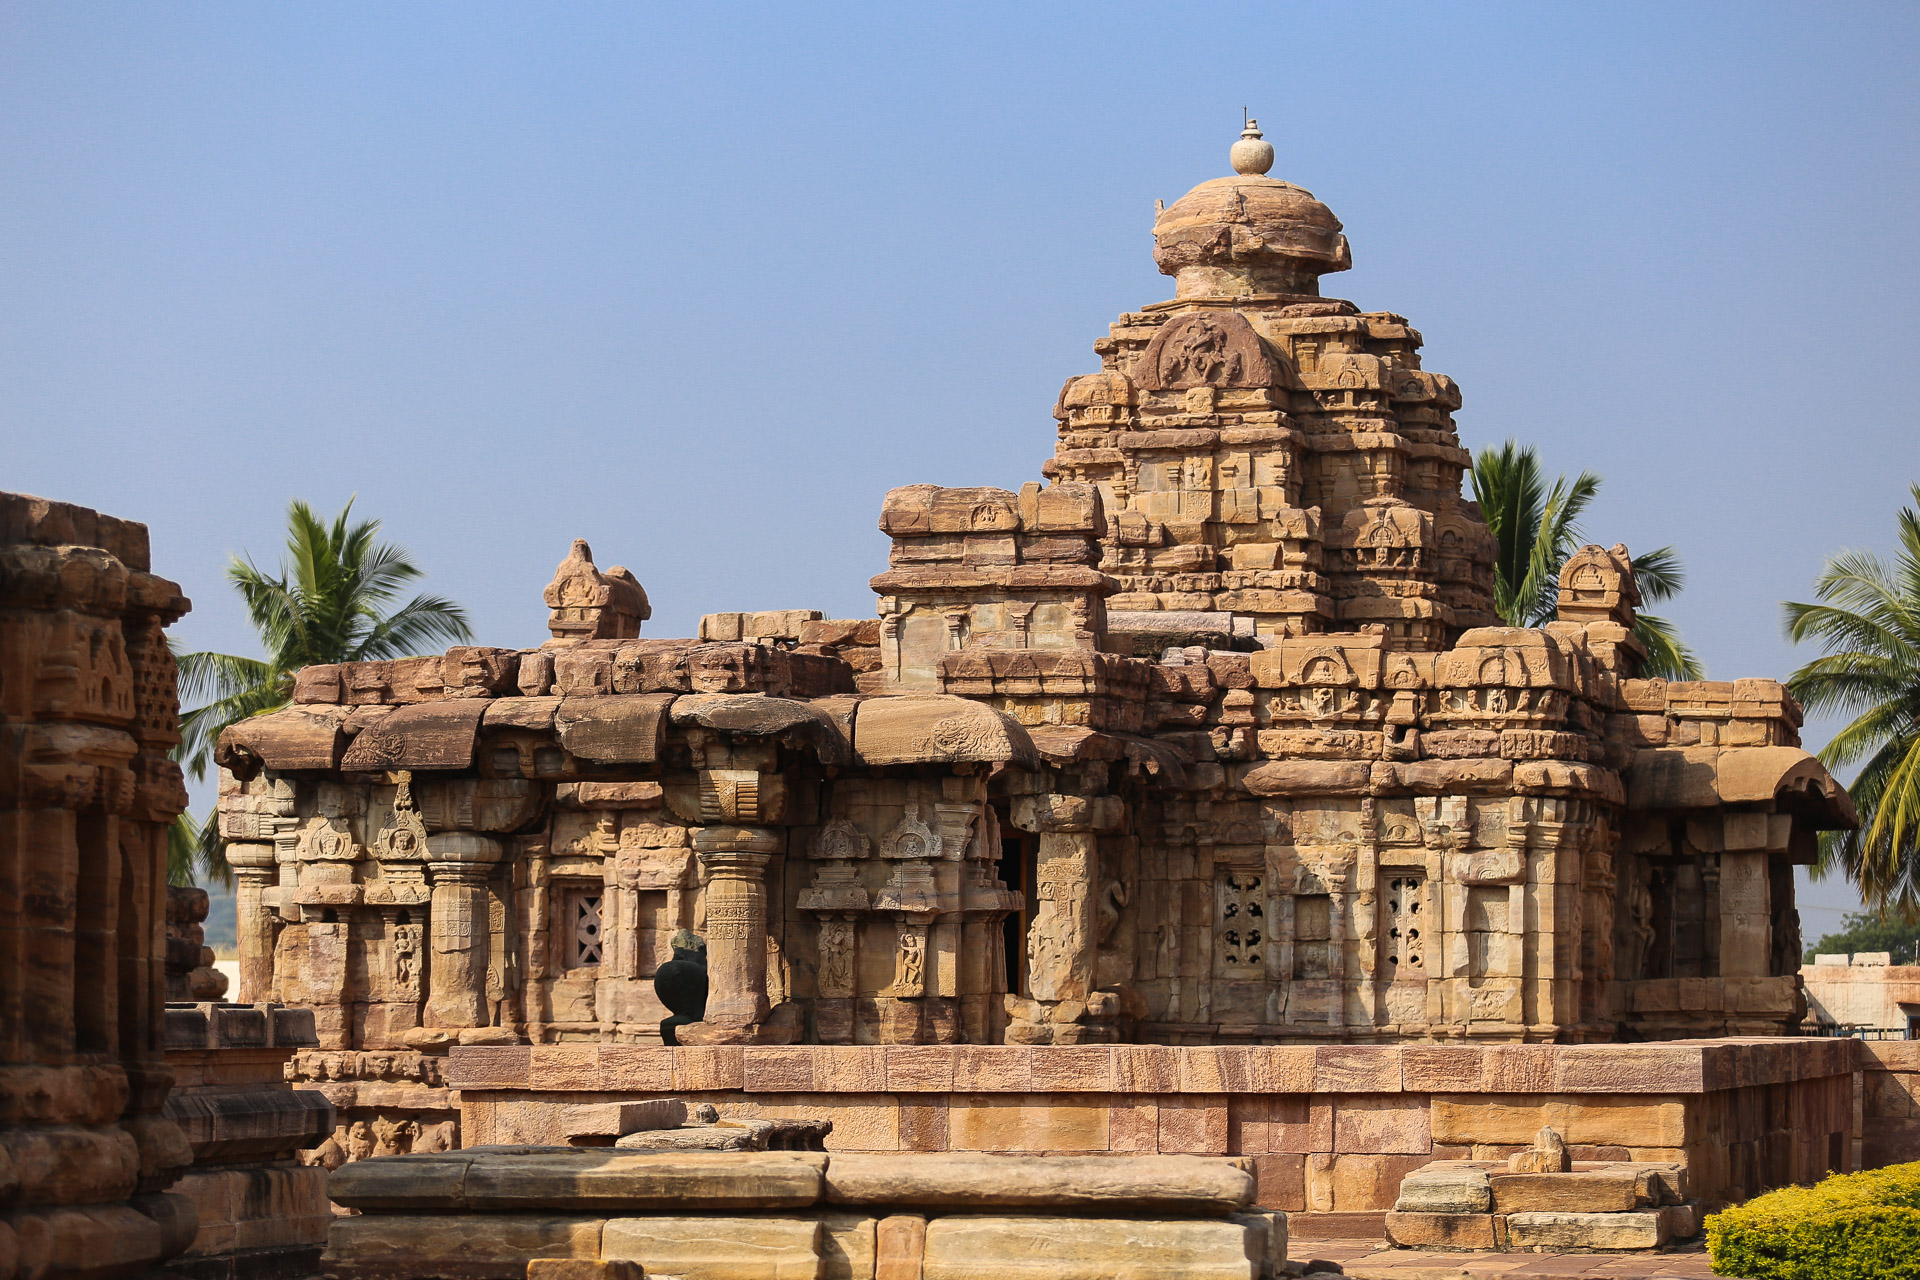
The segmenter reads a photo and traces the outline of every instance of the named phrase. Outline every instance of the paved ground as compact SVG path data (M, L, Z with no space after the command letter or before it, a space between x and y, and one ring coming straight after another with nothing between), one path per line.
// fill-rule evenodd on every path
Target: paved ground
M1290 1242L1289 1254L1296 1263L1318 1258L1340 1263L1346 1274L1359 1280L1501 1280L1524 1277L1586 1277L1595 1280L1707 1280L1713 1276L1705 1248L1663 1253L1555 1254L1530 1253L1474 1254L1394 1249L1379 1240L1323 1240L1303 1239Z

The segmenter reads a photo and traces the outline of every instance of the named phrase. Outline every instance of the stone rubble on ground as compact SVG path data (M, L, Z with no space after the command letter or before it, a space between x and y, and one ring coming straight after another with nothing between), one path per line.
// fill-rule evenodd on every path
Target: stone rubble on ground
M1405 1176L1394 1209L1386 1215L1386 1238L1400 1248L1564 1252L1648 1250L1691 1239L1702 1229L1698 1203L1689 1198L1687 1170L1680 1162L1572 1162L1561 1134L1543 1127L1532 1146L1509 1157L1504 1166L1492 1161L1437 1161Z

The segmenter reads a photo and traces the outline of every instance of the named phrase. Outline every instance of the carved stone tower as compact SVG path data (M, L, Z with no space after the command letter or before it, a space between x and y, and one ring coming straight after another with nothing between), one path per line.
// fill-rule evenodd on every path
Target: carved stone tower
M1492 541L1476 507L1461 497L1461 479L1470 462L1451 423L1461 395L1451 379L1420 368L1420 335L1399 316L1320 296L1319 277L1352 265L1340 222L1309 191L1266 175L1274 154L1252 121L1231 155L1238 173L1202 183L1157 216L1155 261L1176 280L1176 297L1123 316L1097 344L1102 372L1068 379L1054 411L1061 428L1054 458L1042 469L1052 480L1096 483L1110 515L1100 567L1120 584L1107 603L1114 648L1144 653L1206 634L1293 635L1382 627L1393 649L1438 650L1469 627L1492 625Z

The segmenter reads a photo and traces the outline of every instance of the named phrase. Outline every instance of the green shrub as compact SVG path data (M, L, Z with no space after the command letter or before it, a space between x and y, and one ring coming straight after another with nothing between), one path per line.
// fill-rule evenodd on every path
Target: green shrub
M1770 1193L1706 1219L1708 1246L1715 1274L1758 1280L1920 1280L1920 1162L1849 1175L1835 1175L1811 1187L1791 1187Z

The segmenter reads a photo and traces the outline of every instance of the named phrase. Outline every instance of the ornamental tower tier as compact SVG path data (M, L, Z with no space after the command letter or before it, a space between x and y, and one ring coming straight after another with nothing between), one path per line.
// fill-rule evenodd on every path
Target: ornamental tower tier
M1492 606L1494 544L1476 505L1462 498L1461 481L1471 461L1452 425L1461 394L1452 379L1420 368L1420 335L1400 316L1320 296L1319 276L1352 265L1340 221L1305 189L1265 175L1274 153L1252 120L1231 153L1236 174L1201 183L1155 218L1155 260L1176 282L1176 297L1121 316L1096 347L1102 371L1068 379L1054 408L1060 439L1043 471L1051 480L1097 485L1108 514L1099 567L1118 582L1107 602L1109 648L1146 654L1195 635L1289 636L1383 628L1388 643L1400 650L1439 650L1468 628L1498 624Z

